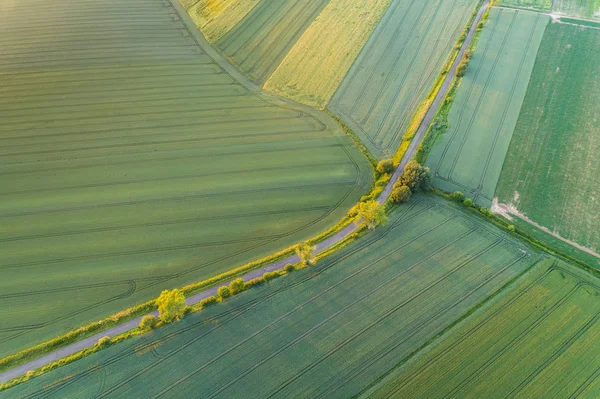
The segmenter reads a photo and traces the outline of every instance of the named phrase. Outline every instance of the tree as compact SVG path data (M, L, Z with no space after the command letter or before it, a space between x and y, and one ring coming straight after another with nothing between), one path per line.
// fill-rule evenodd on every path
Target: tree
M157 324L157 320L155 316L153 315L145 315L140 322L139 327L140 329L145 330L149 330L153 329L156 325Z
M394 170L394 165L393 160L389 159L385 160L383 160L378 163L376 170L381 174L388 174L393 172Z
M463 59L458 65L456 68L456 76L459 77L463 77L466 73L468 64L468 60L467 59Z
M465 200L464 198L463 204L468 207L473 207L474 205L474 203L472 199L470 198L466 198Z
M167 323L181 319L183 317L186 306L184 294L180 290L176 289L170 291L164 290L156 300L156 304L158 308L160 321Z
M229 288L226 286L222 286L218 288L217 294L221 299L225 299L231 296L231 292Z
M409 187L405 185L403 185L395 184L391 193L390 197L393 202L400 203L404 203L408 201L411 197L412 193Z
M243 279L242 278L238 278L230 282L229 287L229 288L231 295L234 295L245 290L245 283Z
M306 243L297 246L295 250L296 253L300 259L302 265L307 266L316 263L316 259L314 255L315 247L312 247Z
M408 162L400 179L399 178L400 185L404 185L409 187L414 194L417 191L421 188L426 188L429 186L430 176L430 169L420 164L414 160Z
M385 224L388 219L384 207L375 200L360 203L358 209L358 213L354 222L357 223L361 220L367 224L368 229L372 230L379 225Z

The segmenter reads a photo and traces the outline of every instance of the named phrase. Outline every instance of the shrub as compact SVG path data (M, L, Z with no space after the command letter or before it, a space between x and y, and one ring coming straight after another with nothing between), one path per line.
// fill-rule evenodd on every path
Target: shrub
M231 296L231 293L229 287L225 286L220 286L217 292L218 297L222 298L220 299L225 299Z
M512 232L515 232L516 229L514 225L511 224L507 226L507 229Z
M242 278L238 278L230 282L229 287L229 288L231 295L234 295L245 290L245 283L243 279Z
M316 248L313 246L311 246L307 243L298 245L295 249L295 251L299 258L303 266L307 266L311 264L316 264L316 258L314 255Z
M412 193L409 187L404 185L400 185L396 184L393 189L391 193L390 197L393 202L400 203L404 203L408 201L411 197Z
M279 276L279 274L275 272L265 272L262 276L265 282L268 282L274 279Z
M294 265L292 264L286 264L283 269L286 273L290 273L294 271L295 269Z
M388 219L383 206L374 200L373 200L359 204L359 211L354 223L357 223L362 220L367 226L369 230L373 229L377 226L386 223Z
M170 291L164 290L156 300L156 304L158 308L160 320L166 323L178 320L183 317L186 306L184 294L180 290L176 289Z
M456 76L459 77L463 77L466 73L467 69L467 65L468 61L464 59L459 63L459 64L456 69Z
M464 198L463 204L468 207L473 207L474 205L473 200L470 198L466 198L465 200Z
M380 161L379 162L376 169L380 174L389 174L393 172L394 170L394 164L392 159L388 159Z
M202 300L197 304L202 307L206 307L217 303L218 301L218 296L213 295Z
M139 328L143 330L149 330L153 329L156 325L158 321L154 315L147 315L143 316L139 324Z
M459 191L455 191L452 195L452 197L455 201L459 202L463 202L465 199L465 197L463 193Z
M110 343L111 339L109 336L104 336L98 340L95 346L101 348L106 346Z

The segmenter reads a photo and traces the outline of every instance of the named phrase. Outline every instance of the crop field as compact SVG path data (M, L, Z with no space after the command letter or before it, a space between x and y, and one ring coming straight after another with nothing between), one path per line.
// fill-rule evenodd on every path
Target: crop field
M265 84L265 88L271 91L318 108L324 108L328 103L392 0L330 0L327 6L300 39Z
M552 7L553 0L500 0L498 3L499 5L504 6L524 8L530 8L538 10L547 11L551 11Z
M600 116L600 82L596 77L600 63L600 30L564 24L553 23L548 26L540 48L530 83L502 171L496 192L500 203L511 204L527 217L565 238L598 252L600 251L600 181L600 138L598 131Z
M179 322L114 346L1 393L0 397L128 397L132 396L226 398L249 397L350 397L358 393L455 321L468 310L540 260L539 256L494 227L436 197L417 197L413 202L395 209L388 224L309 268L296 272L191 315Z
M597 398L600 394L600 289L597 279L569 265L557 262L542 262L525 278L506 294L489 303L431 345L430 349L423 352L387 378L374 391L373 397L416 398Z
M553 11L557 13L572 16L600 20L600 0L555 0L554 2Z
M354 130L363 142L377 158L387 158L395 153L410 122L419 105L425 100L467 23L477 0L426 0L420 1L394 0L366 44L331 101L329 108Z
M491 205L497 183L526 92L540 43L550 18L543 14L507 9L492 8L485 28L482 32L466 73L457 92L448 115L449 128L434 146L426 162L431 167L434 185L448 192L461 191L478 203L487 207Z
M198 281L267 255L314 236L337 222L372 185L372 173L367 161L332 120L303 106L262 94L213 51L202 38L180 7L157 0L106 0L102 2L30 0L3 4L0 32L0 315L0 357L152 298L163 289ZM31 15L31 6L42 16Z
M244 18L261 0L181 0L181 4L187 11L194 22L210 42L216 41L228 32Z
M259 84L264 83L277 67L304 32L328 3L330 0L280 1L262 0L234 27L215 44L228 59L236 65L254 81Z

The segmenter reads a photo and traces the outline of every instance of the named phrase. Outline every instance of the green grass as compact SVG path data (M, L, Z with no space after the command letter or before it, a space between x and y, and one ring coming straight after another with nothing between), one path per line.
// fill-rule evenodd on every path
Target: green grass
M259 84L263 84L272 73L308 27L327 4L330 0L282 1L276 1L262 0L234 27L214 44L230 61L236 65L254 81Z
M315 265L245 292L222 303L186 317L182 321L114 346L1 393L0 398L39 394L64 397L117 396L145 396L162 393L168 396L187 397L202 393L202 397L267 397L272 394L282 397L297 396L308 397L325 396L348 397L359 392L502 286L539 260L539 256L511 238L504 232L437 197L417 197L412 203L399 207L392 213L389 224L358 240Z
M0 220L0 358L155 297L163 289L184 285L209 278L307 239L335 224L372 184L372 172L367 161L331 118L305 107L253 91L245 80L207 45L179 7L167 6L161 1L102 2L102 8L91 2L56 1L52 6L39 0L2 8L5 18L0 29ZM29 12L29 5L44 15L43 21Z
M530 83L496 191L500 203L511 203L529 218L563 237L596 251L600 251L600 194L598 190L600 179L598 120L600 120L600 81L596 78L597 68L600 63L600 30L583 28L564 24L549 24L540 48Z
M596 19L600 21L600 0L555 0L554 2L553 11L557 13L576 17Z
M550 11L552 7L552 0L500 0L497 5L503 6L523 8L530 8L543 11Z
M417 398L494 398L517 397L523 398L574 397L598 397L600 390L597 379L600 356L600 288L598 280L567 264L556 261L543 262L505 294L488 303L410 362L385 378L377 388L371 391L372 397Z
M356 132L373 154L380 159L391 157L395 153L412 118L421 103L425 100L448 57L461 34L476 4L477 0L426 0L422 1L394 0L391 4L341 84L328 107Z
M470 61L466 72L455 95L447 120L450 128L437 140L427 160L427 165L431 167L434 185L448 192L461 191L481 205L490 206L526 91L538 49L548 22L550 18L542 14L506 9L493 8Z

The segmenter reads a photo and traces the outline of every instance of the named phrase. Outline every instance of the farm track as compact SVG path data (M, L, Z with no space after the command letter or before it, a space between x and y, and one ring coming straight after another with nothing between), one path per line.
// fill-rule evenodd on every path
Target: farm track
M455 69L469 45L474 35L474 28L481 18L488 2L486 0L477 14L470 31L462 47L441 88L433 102L403 159L388 185L380 196L378 201L383 202L388 198L394 183L399 177L406 163L411 159L435 113L443 100L455 75ZM0 382L6 381L15 377L30 369L36 368L82 349L86 346L76 344L61 349L57 352L47 355L40 359L20 366L0 374ZM295 256L264 267L242 277L247 280L260 275L264 272L279 268L288 263L293 263L297 261ZM355 227L351 225L318 246L319 251L333 244L342 240L354 231ZM195 267L177 274L179 276L184 275L199 268L208 266L216 262L230 258L253 249L244 249ZM351 194L353 190L348 190L336 205L319 219L324 218L340 206ZM194 296L193 300L196 302L215 293L217 287ZM353 162L358 174L359 166L354 159L354 156L346 146L342 146L343 150ZM117 329L110 329L99 335L110 335L112 331L124 331L124 325ZM140 321L136 319L126 324L133 327ZM169 276L161 276L159 283L163 283L168 280ZM85 341L91 344L100 337L92 337ZM299 230L318 222L318 219L298 229ZM356 184L360 183L356 174Z

